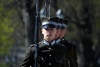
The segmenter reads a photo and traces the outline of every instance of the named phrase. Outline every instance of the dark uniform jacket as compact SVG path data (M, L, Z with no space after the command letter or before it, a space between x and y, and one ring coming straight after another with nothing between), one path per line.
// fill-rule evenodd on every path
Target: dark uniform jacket
M50 44L52 45L47 45L42 42L40 42L39 45L39 54L38 52L39 56L39 62L38 67L66 67L66 62L65 64L66 60L66 55L67 51L66 53L66 47L64 45L60 44L56 44L55 42L53 43ZM25 57L25 58L20 67L31 67L29 66L34 67L34 54L35 50L34 52L34 46L31 46L28 52Z
M67 67L78 67L77 58L76 46L73 44L69 42L63 38L60 42L62 44L66 46L67 50L67 59L66 57L67 61L65 61L69 64L68 65Z

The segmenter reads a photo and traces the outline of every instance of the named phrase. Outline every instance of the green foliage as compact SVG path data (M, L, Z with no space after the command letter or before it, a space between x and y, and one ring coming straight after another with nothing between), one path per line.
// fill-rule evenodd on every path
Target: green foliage
M13 3L13 0L9 0L9 2L4 0L1 0L0 5L0 55L4 55L9 53L9 51L12 46L14 41L13 41L12 37L11 37L14 31L13 21L12 16L13 18L13 14L15 10L11 7L9 6L12 1Z
M100 0L96 0L98 1L95 1L96 7L95 6L96 10L95 17L96 20L95 25L96 23L96 27L99 31L100 29L100 6L99 8L100 4Z
M0 63L0 67L9 67L7 64L3 63L1 65Z

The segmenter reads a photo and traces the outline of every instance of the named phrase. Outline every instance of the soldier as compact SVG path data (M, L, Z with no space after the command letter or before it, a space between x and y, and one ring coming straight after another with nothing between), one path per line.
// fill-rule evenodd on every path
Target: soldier
M61 28L60 30L61 26L60 20L57 16L56 19L57 23L56 21L57 25L57 33L55 37L56 43L58 43L62 40L60 38L61 32Z
M54 41L55 36L57 33L56 34L57 30L57 24L55 18L50 18L48 19L47 19L43 21L42 22L42 33L44 37L43 36L43 41L42 41L38 43L39 47L38 53L39 51L38 56L39 56L38 61L39 61L38 64L39 67L66 67L65 61L66 61L65 57L66 59L66 53L67 49L66 51L66 46L63 46L65 45L55 43L55 39ZM34 51L35 53L34 49L34 45L32 45L29 49L28 54L27 52L25 58L20 67L31 67L29 66L34 67Z
M67 47L67 56L66 60L67 58L67 63L68 63L67 67L78 67L77 58L76 46L72 43L69 42L64 38L66 33L69 31L67 30L68 20L67 19L60 19L62 23L61 32L61 36L60 34L61 41L59 42Z

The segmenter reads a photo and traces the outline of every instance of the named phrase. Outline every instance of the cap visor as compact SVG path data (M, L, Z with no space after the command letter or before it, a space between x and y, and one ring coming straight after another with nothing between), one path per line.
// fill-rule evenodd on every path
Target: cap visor
M50 24L45 24L47 25L43 25L43 28L56 28L56 25Z

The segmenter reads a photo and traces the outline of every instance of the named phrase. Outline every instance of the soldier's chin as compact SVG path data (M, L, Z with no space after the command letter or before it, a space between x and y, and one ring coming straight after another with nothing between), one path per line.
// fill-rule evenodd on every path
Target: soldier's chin
M51 35L47 35L47 37L51 37Z
M47 37L49 38L46 38L47 41L51 41L51 38Z

